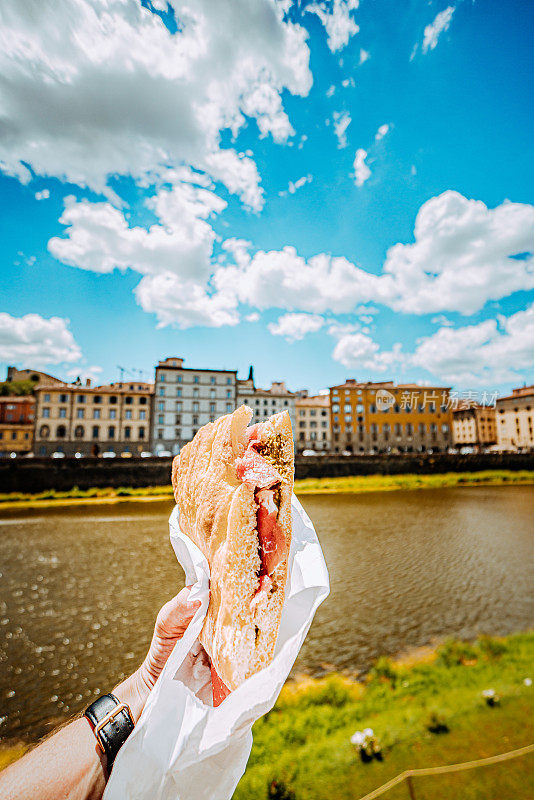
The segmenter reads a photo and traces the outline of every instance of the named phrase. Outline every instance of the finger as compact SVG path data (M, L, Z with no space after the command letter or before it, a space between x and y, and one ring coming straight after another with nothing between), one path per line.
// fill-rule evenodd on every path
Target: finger
M158 615L158 624L165 629L166 635L181 635L188 625L201 604L199 600L189 601L188 598L190 591L190 587L185 587L173 598L163 606Z

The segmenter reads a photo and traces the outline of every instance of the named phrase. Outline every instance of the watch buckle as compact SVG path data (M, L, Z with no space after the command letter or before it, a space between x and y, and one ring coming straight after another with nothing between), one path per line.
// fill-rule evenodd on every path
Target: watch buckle
M117 715L123 711L127 712L128 716L132 722L130 710L126 703L122 702L117 705L101 720L97 724L94 729L94 734L97 740L98 746L104 754L104 748L99 737L102 730L108 723L112 722Z

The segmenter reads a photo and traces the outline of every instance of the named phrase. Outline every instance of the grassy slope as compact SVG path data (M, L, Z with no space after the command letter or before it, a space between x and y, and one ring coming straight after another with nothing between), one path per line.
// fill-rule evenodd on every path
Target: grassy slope
M426 475L418 474L353 476L336 478L302 479L295 482L295 494L357 493L406 489L435 488L478 485L534 484L534 471L526 470L518 471L490 470L488 471ZM65 504L73 502L110 502L140 499L144 500L172 498L172 486L156 486L143 488L124 487L114 488L94 488L83 490L76 488L66 491L47 490L38 494L20 493L0 493L0 508L31 506L35 503L43 506Z
M364 687L340 675L285 687L273 711L255 725L253 749L247 770L236 791L235 800L264 800L268 782L275 779L284 781L295 793L297 800L356 800L408 768L456 763L505 752L534 742L534 687L524 686L523 679L532 676L534 660L534 633L516 635L503 640L506 648L500 655L493 653L495 640L473 646L444 646L436 662L403 667L381 659L374 675ZM417 800L472 800L534 798L534 755L527 756L504 764L451 775L414 779ZM384 760L363 764L348 741L352 732L372 727L384 748ZM449 726L449 733L434 734L425 729L431 710L437 710ZM502 697L501 706L489 708L480 696L484 688L494 688ZM406 784L387 792L389 800L409 797ZM455 662L462 656L468 665Z

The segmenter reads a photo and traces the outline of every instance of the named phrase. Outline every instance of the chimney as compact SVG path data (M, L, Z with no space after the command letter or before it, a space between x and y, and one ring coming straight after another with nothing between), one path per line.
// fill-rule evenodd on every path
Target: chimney
M87 388L91 387L91 380L90 378L86 378L85 385Z

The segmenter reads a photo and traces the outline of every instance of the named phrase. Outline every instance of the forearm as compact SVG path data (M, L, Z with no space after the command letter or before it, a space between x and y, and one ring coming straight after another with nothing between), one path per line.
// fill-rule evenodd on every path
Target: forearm
M4 800L64 800L98 800L102 797L108 776L105 757L101 751L87 719L82 717L67 725L0 774L0 797ZM149 689L137 671L112 691L117 699L128 704L135 722L139 719Z

